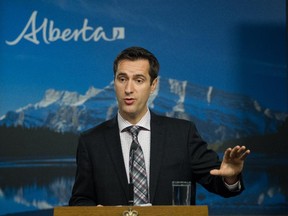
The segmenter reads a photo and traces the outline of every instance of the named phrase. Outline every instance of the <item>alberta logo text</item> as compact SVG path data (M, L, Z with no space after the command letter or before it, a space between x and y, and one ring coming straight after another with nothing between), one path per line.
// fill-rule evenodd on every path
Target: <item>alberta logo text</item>
M53 42L61 40L64 42L72 41L73 39L76 43L79 39L85 42L93 41L96 42L100 40L109 41L113 41L121 39L125 39L125 27L113 27L111 37L107 37L106 33L104 31L103 27L100 26L96 28L94 28L88 25L88 19L84 19L82 29L73 29L67 28L62 30L54 26L54 21L44 18L42 24L38 26L36 25L37 11L34 11L31 16L26 25L22 31L17 37L17 38L11 41L6 40L6 44L11 45L15 45L19 43L23 39L31 42L37 45L39 45L41 41L40 39L42 36L42 40L45 44L49 44Z

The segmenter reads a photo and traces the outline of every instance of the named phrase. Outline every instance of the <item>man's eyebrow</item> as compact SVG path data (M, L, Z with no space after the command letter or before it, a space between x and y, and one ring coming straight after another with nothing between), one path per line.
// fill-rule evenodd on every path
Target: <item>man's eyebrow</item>
M138 78L139 77L146 78L146 76L142 74L139 73L138 75L137 73L132 76L132 77L136 78L134 77ZM116 76L128 76L127 73L123 72L116 72Z
M147 79L145 78L147 77L142 74L136 74L132 77L140 78L144 78Z
M123 72L116 72L116 76L127 76L127 73Z

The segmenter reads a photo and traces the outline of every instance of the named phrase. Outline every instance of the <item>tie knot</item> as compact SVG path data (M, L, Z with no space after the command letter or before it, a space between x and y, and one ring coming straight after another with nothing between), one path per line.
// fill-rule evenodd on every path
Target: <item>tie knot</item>
M141 129L139 126L134 125L129 127L128 126L127 131L131 134L133 135L131 136L138 136L138 134Z

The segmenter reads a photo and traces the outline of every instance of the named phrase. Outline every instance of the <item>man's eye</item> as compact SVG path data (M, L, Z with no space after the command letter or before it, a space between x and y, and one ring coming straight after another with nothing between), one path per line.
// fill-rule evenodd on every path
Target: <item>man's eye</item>
M123 77L118 77L118 79L120 82L124 82L126 79Z
M137 79L136 82L139 83L143 83L145 81L142 79Z

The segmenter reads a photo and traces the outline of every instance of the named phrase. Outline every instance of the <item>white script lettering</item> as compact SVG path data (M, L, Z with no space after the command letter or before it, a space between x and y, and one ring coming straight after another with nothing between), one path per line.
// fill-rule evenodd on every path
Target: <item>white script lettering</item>
M42 31L42 39L44 43L49 44L58 40L63 40L61 41L67 42L73 40L76 42L79 40L81 40L85 42L94 41L96 42L102 39L105 41L113 41L121 39L125 39L125 27L113 27L112 32L112 38L107 37L102 26L95 28L88 25L88 19L84 19L83 25L81 29L77 29L73 30L69 28L62 30L54 26L54 20L49 20L45 17L42 23L38 28L36 25L37 11L34 11L31 16L26 25L22 31L15 40L11 41L6 40L6 44L11 45L15 45L19 43L23 38L37 45L40 44L39 35Z

